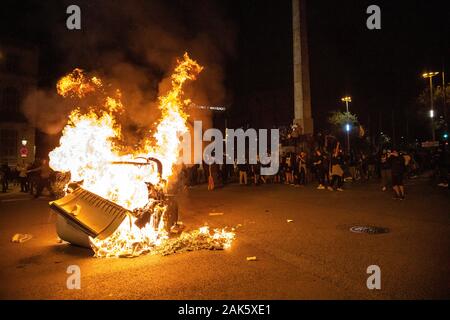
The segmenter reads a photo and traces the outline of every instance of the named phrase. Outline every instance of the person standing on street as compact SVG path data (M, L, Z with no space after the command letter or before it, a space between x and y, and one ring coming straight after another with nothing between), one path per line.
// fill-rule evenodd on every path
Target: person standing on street
M252 170L253 174L254 182L255 185L259 185L259 183L261 175L261 164L258 156L257 159L257 163L252 165Z
M18 175L20 184L21 192L28 192L28 175L27 170L28 172L28 166L25 161L26 160L22 160L22 163L17 166Z
M335 187L337 191L343 191L343 178L344 172L342 167L343 165L343 160L342 151L341 153L339 142L338 143L332 155L331 162L331 178L332 178L331 182L330 191L332 191L334 186Z
M390 157L391 165L391 176L393 189L395 193L394 198L395 199L405 200L405 194L404 189L403 178L405 171L405 162L403 157L399 155L397 151L393 150Z
M5 163L1 166L0 171L0 178L2 186L2 192L5 193L7 192L9 185L9 181L11 172L9 167L7 163Z
M298 172L299 178L299 185L306 185L307 164L307 157L306 153L302 151L299 156L297 165L299 173Z
M318 182L319 184L317 188L321 190L325 189L324 182L325 177L324 158L321 153L320 149L316 149L314 157L313 160L313 164Z
M51 179L50 181L52 170L49 166L48 160L44 159L43 159L40 167L30 170L28 170L28 173L33 172L39 172L38 180L37 181L37 189L36 193L34 197L37 198L39 197L44 189L45 187L49 191L52 197L56 196L55 195L51 185Z
M390 178L391 176L391 170L389 158L390 157L390 153L389 149L388 151L383 150L383 152L380 157L380 165L381 179L382 191L386 191L388 187Z
M239 174L239 181L240 185L247 185L248 175L248 166L247 162L244 163L236 165L238 166Z
M294 183L293 178L293 158L292 154L288 154L285 159L285 184L287 184L291 185Z

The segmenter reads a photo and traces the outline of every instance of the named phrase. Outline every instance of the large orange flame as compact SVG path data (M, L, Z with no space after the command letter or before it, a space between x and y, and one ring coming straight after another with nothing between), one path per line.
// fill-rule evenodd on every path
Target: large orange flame
M121 100L121 94L118 89L113 97L107 96L102 99L103 104L83 113L77 108L70 115L60 140L60 145L49 154L51 167L56 171L70 172L72 181L82 182L84 188L118 204L131 211L143 207L150 202L146 183L159 184L172 178L174 165L178 159L181 146L180 137L188 131L186 123L187 115L182 109L189 100L183 99L183 87L187 80L195 80L203 68L185 53L183 59L179 60L171 79L172 89L158 100L162 115L152 139L146 139L144 147L136 152L123 155L113 141L121 139L121 128L114 115L124 109ZM113 235L105 240L90 239L96 256L133 256L150 251L167 239L167 235L162 229L151 222L140 229L134 224L135 218L131 216L126 219ZM96 77L89 77L80 69L75 69L72 73L61 78L57 84L57 93L64 97L82 98L102 87L102 80ZM149 170L148 166L121 165L116 162L132 161L138 157L156 157L163 163L162 177L158 175L156 168ZM222 246L229 247L235 233L228 233L224 230L217 230L210 237L227 239ZM156 208L163 212L166 208Z

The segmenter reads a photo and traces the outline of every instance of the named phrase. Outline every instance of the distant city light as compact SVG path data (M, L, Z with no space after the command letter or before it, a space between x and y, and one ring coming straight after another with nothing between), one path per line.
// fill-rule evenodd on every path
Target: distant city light
M24 139L21 141L21 142L23 146L26 146L28 141Z
M199 109L207 110L220 111L225 111L227 110L226 107L218 106L211 106L197 105L193 103L189 106Z
M350 130L350 125L348 124L347 123L345 127L347 132L351 131Z
M430 118L434 118L434 110L430 110L429 114L430 116Z

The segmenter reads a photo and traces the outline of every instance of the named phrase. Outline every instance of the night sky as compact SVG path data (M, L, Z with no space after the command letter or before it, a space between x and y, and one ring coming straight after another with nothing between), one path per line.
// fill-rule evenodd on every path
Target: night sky
M445 1L307 1L307 10L313 117L317 129L326 129L328 113L333 110L344 110L345 106L341 103L340 98L345 95L352 95L353 101L350 106L352 112L356 113L361 123L374 132L384 131L391 134L393 115L398 137L405 134L406 118L409 119L410 139L416 134L427 134L429 130L421 119L415 100L420 91L428 84L421 76L424 71L430 70L442 71L444 65L449 75L450 11L445 9ZM244 72L240 79L244 83L242 91L279 88L292 100L291 81L292 83L291 66L290 0L282 3L270 1L244 1L241 25L246 32L241 34L240 41L244 54L240 55L244 70L252 70L251 76ZM380 5L382 16L382 29L373 31L366 28L366 8L371 4ZM253 13L263 19L260 23L255 23L255 19L246 20L244 16L251 17ZM293 108L280 108L279 112L290 111ZM265 79L263 85L254 79ZM284 120L292 118L292 114L288 114ZM258 71L258 67L265 66Z
M329 129L326 120L331 110L345 110L340 98L344 95L351 95L353 99L350 107L364 126L375 134L381 130L392 134L392 123L398 136L404 135L408 122L410 139L428 133L415 100L428 83L420 75L427 70L443 71L444 67L450 80L450 48L449 10L445 1L307 1L307 10L313 116L316 131ZM223 65L223 84L226 92L220 102L230 106L230 122L236 126L247 124L257 127L269 127L289 124L293 115L291 1L246 0L238 1L190 1L174 0L160 3L176 21L174 29L180 38L189 38L205 32L214 39L218 51L226 51L218 61ZM66 61L68 46L62 46L58 31L65 26L65 6L78 2L50 1L6 1L0 14L1 25L0 40L8 42L26 43L40 47L39 86L52 87L57 79L78 61ZM101 44L95 48L100 51L117 50L122 32L140 28L137 22L130 20L125 9L120 17L114 13L101 15L100 10L109 10L108 1L90 1L88 5L82 6L82 23L108 25L96 37L101 39ZM372 3L381 7L382 29L373 31L366 28L366 9ZM122 39L124 58L145 70L150 69L157 75L159 66L149 66L147 61L126 48L126 40ZM131 1L133 7L141 9L145 16L148 5L138 1ZM79 65L95 69L92 62L80 58ZM149 20L159 18L155 12L149 12ZM214 15L209 16L209 8L214 8ZM81 38L90 32L84 30Z

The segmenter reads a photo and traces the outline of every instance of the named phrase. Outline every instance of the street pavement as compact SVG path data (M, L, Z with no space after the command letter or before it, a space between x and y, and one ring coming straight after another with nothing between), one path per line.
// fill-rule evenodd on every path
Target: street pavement
M376 182L346 184L344 193L316 190L312 184L306 187L279 185L241 186L233 184L209 193L204 185L188 189L179 195L180 218L188 229L194 229L207 223L212 227L237 227L235 241L230 249L222 251L198 251L174 254L169 256L147 255L129 259L124 258L104 259L92 257L93 251L58 242L54 224L55 217L48 208L48 198L33 200L27 195L16 192L0 196L0 299L427 299L450 299L450 199L448 189L434 187L426 179L408 180L406 201L393 200L391 192L382 192ZM381 290L367 289L367 268L372 265L379 265L381 272ZM79 265L81 272L81 289L69 290L66 285L69 265ZM359 234L348 231L354 225L367 225L388 228L390 232L382 234ZM34 235L32 239L23 243L11 243L11 237L17 233L28 233ZM246 261L251 256L256 256L256 261ZM224 214L210 216L211 211Z

